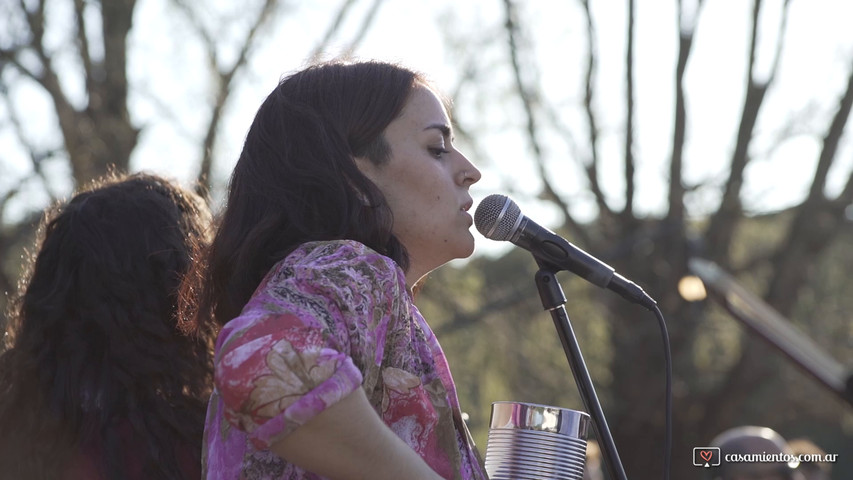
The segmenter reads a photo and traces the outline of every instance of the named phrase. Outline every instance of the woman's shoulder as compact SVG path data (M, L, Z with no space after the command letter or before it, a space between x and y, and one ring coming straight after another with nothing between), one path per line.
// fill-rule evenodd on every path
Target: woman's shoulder
M354 269L364 271L372 271L376 273L395 277L403 274L399 267L392 259L379 253L367 246L355 240L343 240L316 241L304 243L298 247L276 266L276 272L287 271L292 275L294 271L313 273L326 273L334 271L350 272Z
M332 325L355 313L365 318L374 319L373 311L394 311L405 307L405 275L393 261L358 242L347 240L313 242L302 244L271 269L239 316L229 321L220 333L217 348L221 351L228 344L238 345L267 334L279 335L282 330L281 322L300 322L310 318L320 319L323 325Z
M263 295L263 291L276 290L280 288L292 289L341 294L350 290L380 290L397 293L398 288L405 289L405 274L393 260L354 240L329 240L308 242L300 245L273 267L255 293Z

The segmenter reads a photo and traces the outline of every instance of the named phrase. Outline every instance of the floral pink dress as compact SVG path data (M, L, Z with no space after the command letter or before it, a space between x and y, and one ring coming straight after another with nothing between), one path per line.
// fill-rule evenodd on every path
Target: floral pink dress
M486 480L473 444L462 419L455 388L444 354L432 332L413 303L402 271L393 261L357 242L343 240L305 243L272 268L242 312L222 329L216 344L215 389L208 408L203 465L207 479L323 479L283 460L267 450L269 446L358 388L363 388L382 420L445 479Z

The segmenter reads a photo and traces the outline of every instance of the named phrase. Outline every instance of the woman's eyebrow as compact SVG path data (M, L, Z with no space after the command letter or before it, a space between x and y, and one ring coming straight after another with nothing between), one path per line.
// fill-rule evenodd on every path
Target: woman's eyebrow
M424 130L435 129L440 131L444 137L449 138L451 137L451 128L447 124L441 123L435 123L427 126Z

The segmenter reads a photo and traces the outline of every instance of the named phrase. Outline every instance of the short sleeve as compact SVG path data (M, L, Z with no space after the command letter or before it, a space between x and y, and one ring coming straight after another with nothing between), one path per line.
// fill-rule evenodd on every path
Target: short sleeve
M256 448L265 449L361 386L367 368L380 362L387 324L394 317L400 288L406 288L402 273L393 261L356 242L341 241L304 244L271 270L240 315L225 326L218 339L215 369L215 385L224 404L225 417L232 425L245 432Z

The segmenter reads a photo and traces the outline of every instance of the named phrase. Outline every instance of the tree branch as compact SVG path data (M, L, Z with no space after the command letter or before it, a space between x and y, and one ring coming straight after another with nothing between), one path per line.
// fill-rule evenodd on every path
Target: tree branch
M589 239L584 230L574 219L569 210L567 205L551 185L545 166L534 106L535 100L522 77L520 64L518 43L516 38L519 28L515 6L511 0L504 0L505 28L507 34L508 46L516 88L525 113L527 138L530 143L543 185L542 190L542 197L557 205L563 214L565 221L583 242L589 244Z
M758 81L755 77L755 66L757 51L758 26L761 0L755 0L752 19L752 29L746 94L737 136L735 149L731 161L729 177L724 188L720 207L712 217L706 233L709 257L727 269L728 265L728 255L734 231L742 215L740 196L743 185L745 169L749 161L748 148L751 141L758 115L767 91L775 75L776 61L766 81ZM785 2L783 18L787 16L788 3ZM783 28L786 22L782 21L779 28ZM783 38L780 34L778 42L783 42ZM776 50L777 54L781 52L781 47Z
M366 35L373 23L375 19L383 0L374 0L371 8L362 20L362 22L354 38L350 42L347 48L347 51L351 52L356 50L358 46Z
M597 119L593 107L593 86L597 69L595 49L595 31L588 0L582 0L586 21L588 42L587 47L587 66L585 78L585 87L584 106L589 127L590 160L585 168L590 188L596 199L596 203L603 218L609 218L613 216L613 212L608 205L603 191L598 180L598 132Z
M815 202L824 198L824 191L826 184L827 175L835 160L837 151L853 106L853 64L851 68L845 93L839 101L838 109L823 140L823 147L821 151L815 173L806 202Z
M789 15L789 8L790 0L785 0L782 8L781 17L778 29L778 37L779 39L776 44L776 48L774 52L774 56L769 77L768 84L773 83L777 74L779 65L783 52L785 43L782 39L787 26Z
M214 40L190 6L183 0L172 0L172 2L180 11L184 13L185 17L189 21L195 32L201 39L204 45L208 58L209 63L213 66L215 72L217 71L218 63L215 56L216 50L216 45Z
M95 124L98 138L89 138L87 146L90 151L87 156L89 160L84 167L83 177L77 179L84 181L102 174L114 165L119 171L127 170L131 153L136 146L139 131L132 125L127 107L127 101L129 88L127 73L127 39L131 29L136 0L112 0L101 3L102 25L104 52L103 61L93 64L95 76L92 82L94 90L90 92L87 112Z
M311 59L317 59L323 52L327 48L333 37L339 30L350 10L357 0L344 0L344 3L340 6L334 19L327 29L322 39L313 49L310 56Z
M39 0L34 11L30 11L25 0L19 0L19 7L21 12L23 12L26 18L28 26L32 35L31 41L31 45L41 47L44 34L44 13L46 0ZM40 52L45 53L40 49L39 47Z
M41 84L42 79L39 74L29 69L18 60L16 55L20 50L6 49L0 49L0 60L13 66L24 75L37 83Z
M42 167L44 160L51 158L57 153L55 150L40 150L26 138L20 118L14 105L10 100L6 93L2 97L9 115L9 119L18 142L27 150L31 164L36 175L41 181L46 191L53 201L57 196L46 176ZM8 194L0 206L0 219L2 219L2 213L6 200L11 198ZM12 191L17 192L17 187ZM19 185L23 182L18 182ZM3 221L0 221L1 226Z
M35 11L29 11L24 0L20 0L19 4L21 10L25 15L31 36L29 43L24 46L32 49L38 58L41 64L42 72L32 72L30 76L45 88L52 97L60 96L64 98L64 94L60 88L58 82L52 81L55 77L52 72L50 59L49 55L45 52L43 45L44 29L44 8L45 0L40 0ZM20 64L16 62L16 65L24 71L30 72Z
M827 175L837 155L838 147L853 108L853 64L851 69L845 93L839 101L838 109L824 137L823 145L816 168L814 178L808 196L799 207L783 241L773 260L775 270L767 290L766 298L780 313L787 314L796 303L797 295L802 286L807 282L811 274L809 258L814 258L829 246L838 234L845 221L845 209L853 200L850 187L853 177L852 173L847 186L837 200L831 201L827 199L824 192Z
M86 87L86 91L91 97L95 91L94 82L94 78L92 61L89 49L89 43L86 30L84 14L85 7L84 0L74 0L75 16L76 23L78 48L85 75Z
M214 150L222 117L231 93L231 88L234 78L245 66L258 34L262 27L273 17L273 13L278 4L278 0L266 0L260 9L242 41L239 53L233 64L226 68L220 66L218 58L218 49L214 35L207 30L189 5L182 0L173 0L174 4L183 12L203 43L207 52L209 66L215 77L215 100L202 145L202 157L197 178L196 188L199 193L204 194L210 190Z
M675 91L676 97L672 153L670 164L670 180L669 184L667 221L683 225L684 219L684 196L686 191L683 181L683 157L687 124L686 105L684 91L684 77L688 61L692 48L696 22L702 2L699 0L694 17L688 27L683 6L683 0L679 0L678 5L679 48L676 71Z
M45 51L43 42L44 34L44 14L45 0L40 0L33 12L28 9L25 2L20 0L20 8L26 18L31 37L28 43L21 48L33 50L40 63L41 72L34 72L26 68L15 59L12 60L16 67L36 81L52 99L70 161L74 177L79 181L90 178L94 175L89 168L93 154L90 146L86 145L86 139L77 134L81 128L89 128L93 129L90 118L84 113L77 111L71 103L62 88L57 74L53 69L50 55Z
M837 200L843 203L844 206L847 206L853 203L853 173L852 171L842 192Z
M625 64L626 62L626 124L624 161L625 197L625 203L622 213L624 220L634 220L633 207L635 192L635 167L633 151L634 143L634 74L633 66L634 62L634 38L635 16L635 0L628 0L627 39Z

